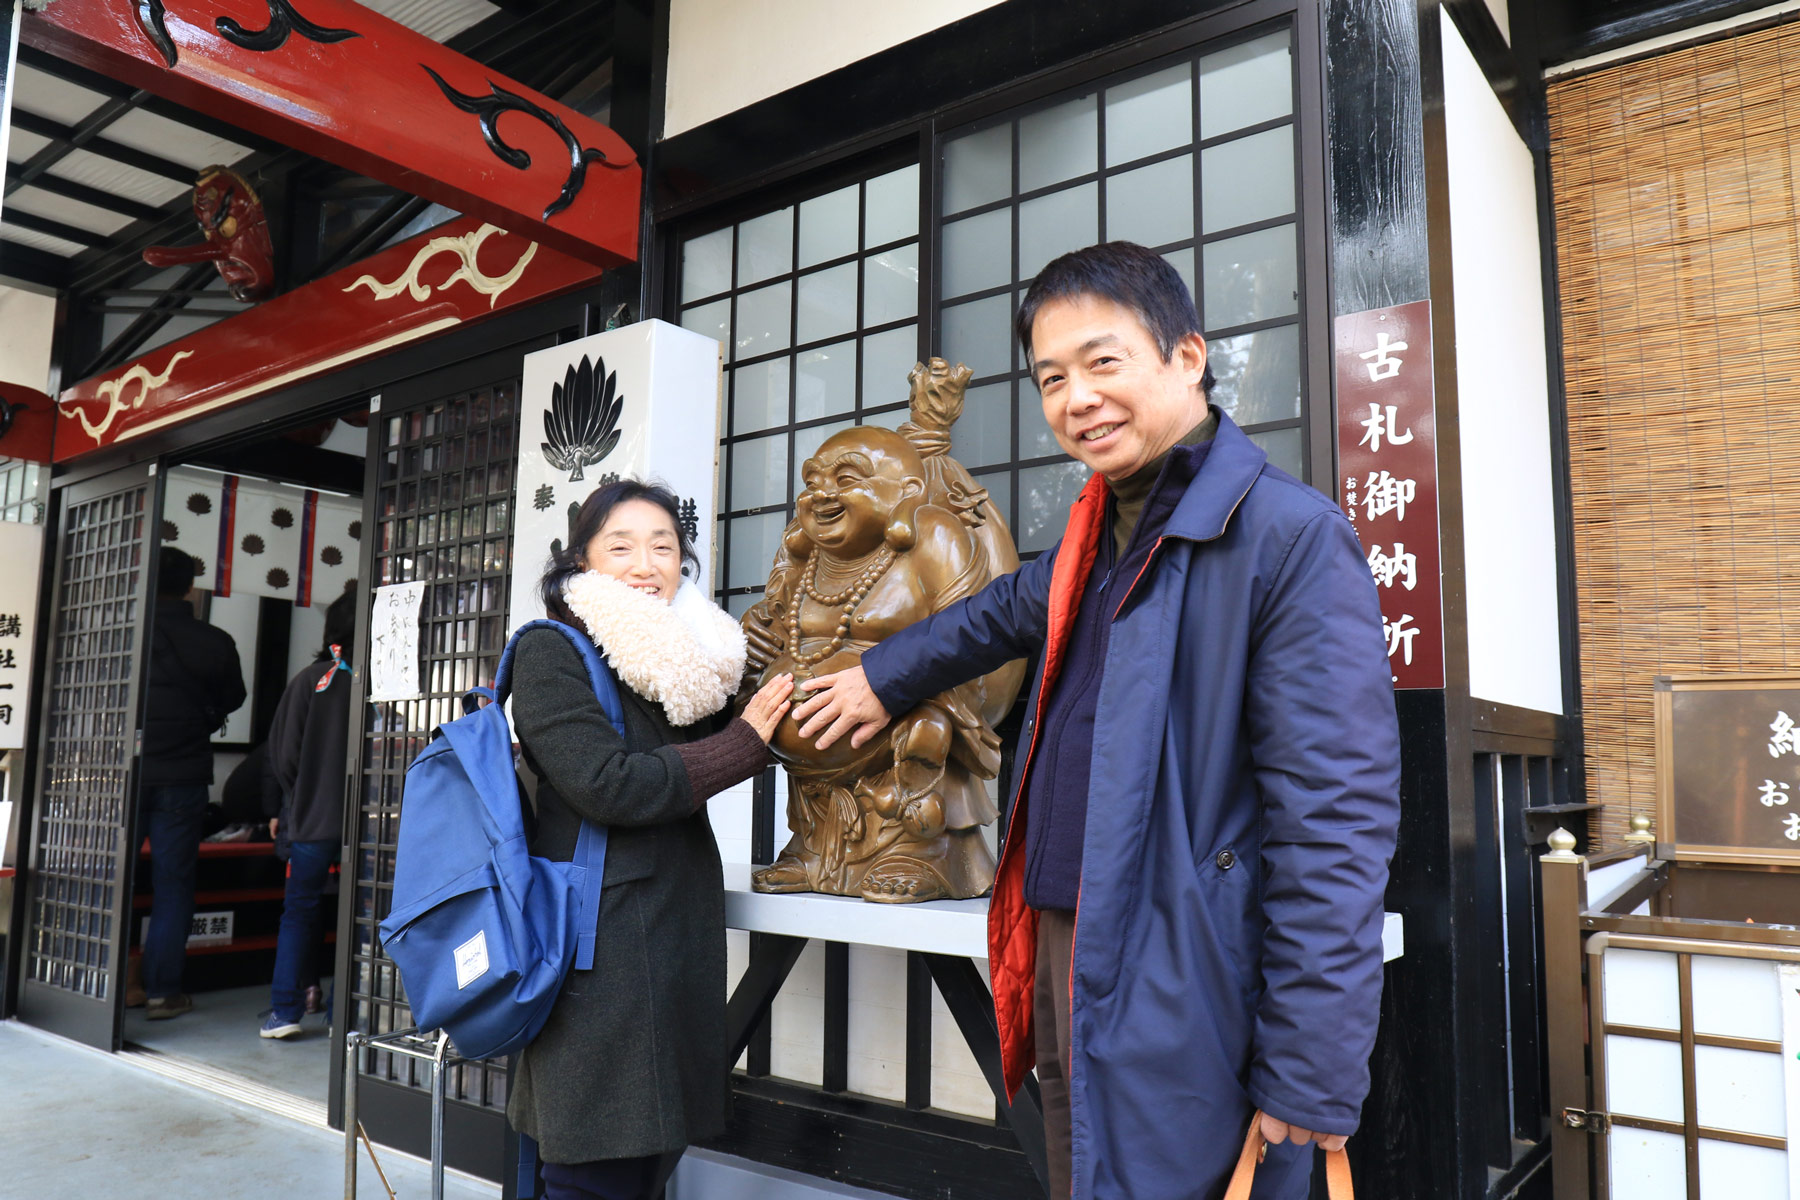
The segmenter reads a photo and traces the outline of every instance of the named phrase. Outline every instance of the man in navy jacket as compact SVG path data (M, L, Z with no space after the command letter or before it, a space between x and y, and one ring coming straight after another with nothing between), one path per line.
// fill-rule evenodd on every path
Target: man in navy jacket
M1193 302L1179 276L1158 254L1125 242L1065 254L1045 268L1021 304L1017 329L1051 429L1063 449L1094 471L1058 546L1013 574L867 651L860 667L813 681L820 694L793 714L822 747L845 735L859 745L922 698L1042 650L1021 742L1027 747L990 910L990 965L1008 1089L1035 1065L1043 1090L1054 1194L1151 1200L1221 1195L1255 1110L1272 1145L1252 1195L1271 1200L1305 1196L1313 1141L1333 1150L1358 1126L1382 990L1382 902L1398 817L1398 735L1376 591L1351 525L1327 498L1278 469L1207 397L1212 380Z

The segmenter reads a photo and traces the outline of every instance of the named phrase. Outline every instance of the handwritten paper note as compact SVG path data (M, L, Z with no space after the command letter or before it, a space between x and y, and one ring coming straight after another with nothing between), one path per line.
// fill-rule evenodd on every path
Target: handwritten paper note
M381 587L375 590L371 624L370 689L369 700L374 701L397 701L419 699L422 695L419 678L420 609L427 584L422 581Z

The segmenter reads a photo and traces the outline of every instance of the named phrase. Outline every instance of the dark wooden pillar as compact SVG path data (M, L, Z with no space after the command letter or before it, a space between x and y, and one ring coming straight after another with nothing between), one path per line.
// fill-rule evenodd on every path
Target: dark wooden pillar
M1395 695L1402 736L1402 823L1386 907L1405 914L1405 955L1387 967L1382 1019L1361 1135L1351 1143L1359 1190L1382 1196L1480 1197L1486 1189L1480 1152L1469 1133L1479 1073L1467 1068L1474 1049L1469 1000L1473 889L1464 885L1473 848L1473 778L1462 572L1460 458L1456 420L1454 314L1451 309L1438 9L1404 0L1325 0L1323 7L1333 316L1432 299L1447 687L1442 690L1407 690Z

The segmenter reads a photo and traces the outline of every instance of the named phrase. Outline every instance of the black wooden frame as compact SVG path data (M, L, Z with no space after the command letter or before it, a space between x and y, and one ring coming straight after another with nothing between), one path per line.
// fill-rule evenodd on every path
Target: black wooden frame
M363 819L381 807L369 802L379 776L397 784L405 763L377 764L365 759L372 740L369 727L368 672L353 676L352 711L357 719L349 749L346 794L357 802L346 806L343 849L346 890L354 902L338 905L338 985L334 990L331 1062L343 1062L345 1036L353 1027L365 1034L394 1032L409 1022L382 1028L361 1028L355 1013L359 999L376 1008L389 1003L359 989L357 964L368 959L372 974L384 971L375 925L385 914L382 885L365 870L364 859L373 867L394 844L379 837L371 843L362 836ZM382 433L388 423L425 410L442 398L519 378L524 354L556 343L556 331L546 331L536 339L458 362L388 386L374 398L369 424L364 495L364 525L359 572L365 598L377 587L382 515L380 497L383 487L418 486L432 476L425 470L386 476L381 464L388 449ZM374 1139L417 1155L428 1154L430 1101L425 1070L414 1060L364 1051L357 1114ZM446 1160L451 1166L493 1179L502 1178L507 1143L504 1104L466 1103L454 1094L467 1081L485 1092L494 1074L505 1075L505 1064L467 1063L453 1067L445 1109ZM357 644L368 646L372 605L365 599L357 616ZM333 1119L341 1122L343 1077L334 1071L329 1099ZM370 1059L385 1059L408 1080L389 1079L371 1069ZM511 423L515 450L522 403L515 393ZM396 1000L401 1005L397 970L385 966ZM366 889L374 899L370 913L362 915L360 896ZM431 622L421 615L421 650L425 650ZM510 595L504 588L498 600L503 622ZM395 444L394 454L403 455L402 445L423 444L428 437ZM501 536L512 544L512 513ZM363 931L369 938L367 954L358 952ZM472 579L478 589L486 572L478 570ZM495 535L483 528L477 540L488 541ZM484 490L479 506L484 507L494 498ZM450 584L470 581L459 571ZM504 579L511 581L512 550ZM411 736L422 743L425 735L413 730ZM429 695L431 684L422 676L421 684Z
M1035 1077L1028 1076L1010 1103L1006 1096L992 995L971 958L924 952L907 952L907 1099L899 1104L849 1092L843 1083L842 1026L847 1016L848 944L825 942L827 989L825 1083L820 1089L767 1077L767 1070L733 1077L740 1105L751 1097L761 1111L749 1121L738 1121L716 1147L763 1161L861 1186L901 1189L900 1195L954 1194L974 1200L1009 1200L1050 1191L1040 1095ZM991 1128L949 1114L929 1111L931 990L937 987L996 1097L997 1123ZM727 1006L728 1060L744 1052L766 1026L770 1006L807 944L806 937L754 934L751 958ZM796 1138L784 1113L829 1132L836 1148L821 1156L819 1138ZM913 1054L919 1020L925 1024L926 1054ZM843 987L832 988L834 971Z
M138 804L141 734L158 535L154 515L159 506L162 480L153 466L128 466L87 480L58 494L47 527L45 551L50 560L41 618L30 742L35 749L30 765L28 811L21 814L21 827L29 830L18 926L23 936L17 951L19 1016L26 1021L105 1051L118 1049L124 1008L125 965L139 837ZM122 764L110 879L81 879L78 872L65 872L63 893L49 901L66 913L80 908L99 928L41 927L34 910L46 877L39 859L45 823L56 817L102 827L103 814L81 812L102 798L96 794L83 803L76 784L74 804L46 802L48 776L59 760L53 750L52 705L65 656L58 652L69 610L53 601L61 596L70 568L64 540L77 532L71 525L72 509L98 503L139 492L135 518L140 524L135 582L123 600L131 614L121 624L88 624L71 637L91 644L86 659L107 657L128 667L119 704L101 704L91 711L111 711L123 722L114 733L94 732L85 736L90 751L108 742ZM41 931L54 938L57 932L86 942L100 952L78 968L105 976L95 995L32 978L35 934ZM104 755L66 766L102 771L108 764ZM94 888L111 888L110 898L82 895ZM124 648L106 645L114 636L126 639ZM80 854L85 847L69 843L63 850ZM74 717L68 709L57 708L58 717ZM92 607L91 595L75 607ZM88 584L104 583L105 579L89 577Z

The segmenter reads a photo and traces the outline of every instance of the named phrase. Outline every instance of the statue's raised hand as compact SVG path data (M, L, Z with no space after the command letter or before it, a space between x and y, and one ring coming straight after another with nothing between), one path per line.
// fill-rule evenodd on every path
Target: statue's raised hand
M759 674L784 650L784 640L776 631L776 621L767 614L765 605L759 604L751 609L742 625L746 641L746 666L751 675Z
M947 431L961 415L967 385L973 375L972 369L960 362L953 367L943 358L932 358L928 363L916 364L907 377L911 386L910 407L913 422L930 429Z

